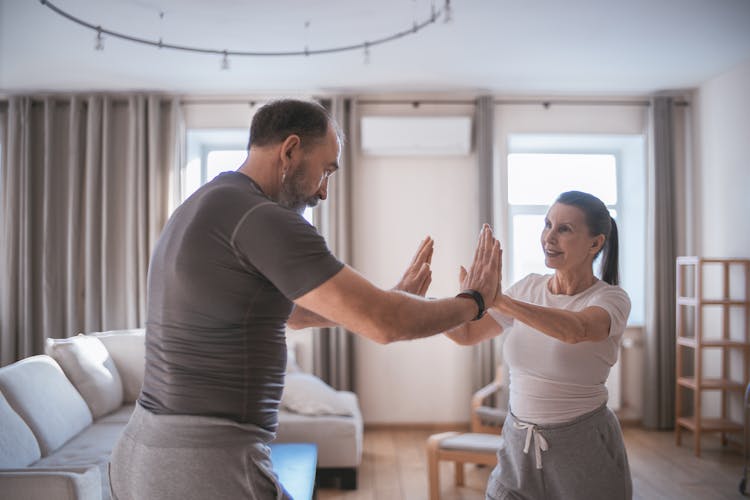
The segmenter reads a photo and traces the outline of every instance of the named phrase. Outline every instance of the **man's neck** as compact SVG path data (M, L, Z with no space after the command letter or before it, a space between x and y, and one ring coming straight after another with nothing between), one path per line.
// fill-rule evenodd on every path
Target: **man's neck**
M237 172L244 174L253 180L263 192L268 197L276 201L278 197L280 183L279 172L280 170L274 162L274 155L269 151L252 148L250 151L246 160L237 170Z

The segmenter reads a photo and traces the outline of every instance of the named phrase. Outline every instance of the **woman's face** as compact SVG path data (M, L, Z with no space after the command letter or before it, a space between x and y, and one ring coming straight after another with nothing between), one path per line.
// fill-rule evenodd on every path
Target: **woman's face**
M552 269L565 271L586 270L590 271L594 259L605 240L604 235L592 236L586 222L585 213L576 207L556 202L549 210L545 219L545 226L541 235L541 242L545 257L545 265Z

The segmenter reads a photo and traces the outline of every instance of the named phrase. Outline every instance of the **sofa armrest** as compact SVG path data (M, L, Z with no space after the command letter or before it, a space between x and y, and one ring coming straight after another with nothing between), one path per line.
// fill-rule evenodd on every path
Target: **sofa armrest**
M91 467L37 468L11 469L0 469L0 491L2 491L2 498L6 500L46 500L50 499L63 500L102 500L102 486L101 475L97 466Z

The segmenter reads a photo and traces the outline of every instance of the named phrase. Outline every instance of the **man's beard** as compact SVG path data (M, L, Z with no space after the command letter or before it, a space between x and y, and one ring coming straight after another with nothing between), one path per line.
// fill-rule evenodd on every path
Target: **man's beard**
M279 195L279 204L284 207L295 211L299 213L303 213L306 207L313 207L317 205L319 201L318 195L308 196L305 193L305 187L306 181L305 174L306 166L303 162L292 173L286 176L282 183Z

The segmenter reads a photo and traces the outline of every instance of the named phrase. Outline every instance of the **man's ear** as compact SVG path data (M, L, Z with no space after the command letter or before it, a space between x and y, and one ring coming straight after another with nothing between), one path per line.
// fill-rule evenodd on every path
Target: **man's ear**
M295 156L299 154L301 147L301 140L299 136L295 134L292 134L285 139L282 143L279 151L282 167L286 166L288 169L288 164L290 164Z

